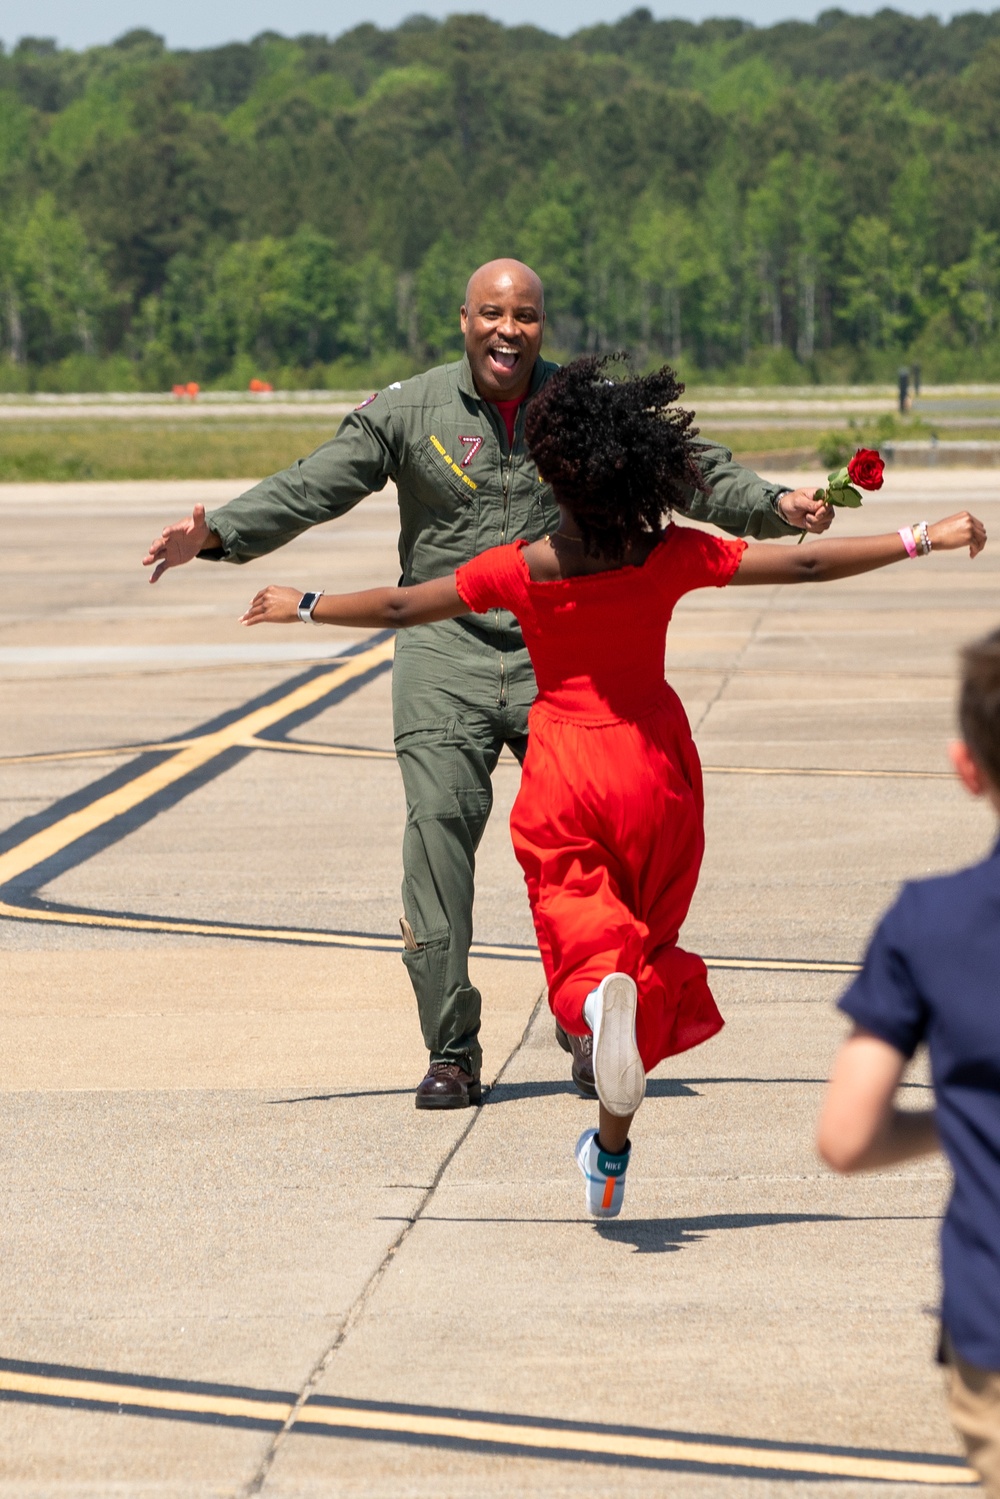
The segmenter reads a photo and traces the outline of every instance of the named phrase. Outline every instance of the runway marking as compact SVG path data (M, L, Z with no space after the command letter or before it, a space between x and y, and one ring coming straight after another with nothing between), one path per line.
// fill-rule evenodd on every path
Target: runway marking
M901 780L918 779L955 779L951 771L900 770L808 767L760 767L703 765L703 774L792 777L860 778Z
M789 1479L804 1477L846 1478L894 1483L972 1485L979 1479L961 1458L938 1454L864 1449L549 1419L519 1414L497 1413L313 1395L296 1411L296 1397L290 1393L0 1359L0 1400L127 1415L201 1422L245 1428L280 1430L293 1417L290 1433L355 1440L386 1440L409 1444L569 1461Z
M395 751L356 746L334 745L304 741L275 741L249 736L240 742L240 747L278 752L327 755L335 757L396 760ZM124 757L164 750L163 741L146 744L117 746L84 750L45 752L20 756L0 757L0 765L29 764L65 760ZM183 739L170 741L170 748L186 747L194 741Z
M320 672L278 700L262 706L212 732L187 740L158 764L134 776L123 785L62 818L0 855L0 887L4 886L96 830L136 808L230 750L245 747L247 740L316 704L340 686L369 673L373 667L391 663L394 642L390 639L364 650L350 660L328 672Z
M112 746L79 750L55 751L0 757L0 765L13 765L90 759L123 757L162 749L162 742L153 744Z
M0 917L16 920L127 931L250 941L263 941L293 945L398 953L402 946L400 937L394 934L362 933L260 926L83 910L49 904L16 904L0 899ZM860 971L860 964L844 961L701 955L708 969L717 970L812 973L846 975ZM537 947L513 944L494 944L472 941L469 956L478 959L496 959L536 963L541 961Z
M769 972L787 972L829 974L852 974L861 971L861 964L853 962L829 960L754 958L729 956L701 956L708 969Z
M304 676L189 734L166 741L7 757L0 764L22 764L63 759L134 757L135 761L0 836L0 918L90 928L398 953L401 940L394 934L308 929L167 917L135 911L94 910L41 900L35 892L65 870L87 860L252 751L392 761L392 749L292 740L285 736L338 698L358 689L391 665L394 637L386 634L365 641L334 663L311 668ZM704 958L709 969L750 972L849 975L858 971L858 963L833 960L716 955ZM708 766L706 774L904 779L948 779L948 772L799 767ZM474 942L472 957L535 963L540 959L534 945Z
M303 741L270 741L257 739L252 746L257 749L287 753L322 755L336 757L357 758L396 761L395 751L362 747L326 744Z
M702 765L703 774L790 777L819 777L903 780L913 779L950 780L954 778L951 771L813 767L794 767ZM315 754L339 757L378 759L396 759L394 750L306 741L265 740L250 737L241 742L245 747L289 753ZM163 750L163 741L148 744L112 746L79 750L69 750L0 757L0 765L10 765L93 758L113 758ZM517 768L517 761L513 757L500 759L500 767ZM190 744L190 740L169 741L174 748Z
M275 942L283 944L355 949L399 953L402 947L401 937L394 935L325 931L321 929L302 930L278 927L259 927L219 922L202 922L149 916L89 911L51 905L19 905L0 899L0 918L140 932L156 932L160 934ZM470 949L471 956L478 958L497 958L538 963L540 959L537 948L474 942Z

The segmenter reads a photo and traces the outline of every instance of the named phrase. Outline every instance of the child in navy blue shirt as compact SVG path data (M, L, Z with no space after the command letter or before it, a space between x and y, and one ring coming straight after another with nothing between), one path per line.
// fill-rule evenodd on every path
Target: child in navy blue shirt
M908 884L876 930L860 974L839 1003L855 1027L837 1057L820 1121L818 1150L831 1167L843 1172L883 1168L943 1148L954 1171L954 1187L942 1229L942 1352L950 1368L949 1413L991 1499L1000 1499L1000 843L984 862L951 875ZM985 796L1000 814L1000 630L964 651L960 706L961 741L951 746L953 768L972 795ZM936 1108L911 1113L896 1109L893 1099L907 1063L922 1042L928 1046Z

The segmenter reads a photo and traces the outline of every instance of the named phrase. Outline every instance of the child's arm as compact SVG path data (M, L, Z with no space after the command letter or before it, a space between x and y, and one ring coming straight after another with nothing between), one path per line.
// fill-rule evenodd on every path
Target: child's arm
M820 1155L834 1170L844 1173L884 1168L940 1150L933 1110L899 1111L893 1101L907 1061L900 1051L870 1031L858 1026L842 1047L836 1059L820 1118L817 1144Z
M355 627L400 628L447 619L469 612L456 587L455 573L447 576L407 587L384 587L348 594L322 594L315 606L312 617L318 623ZM293 623L298 621L297 609L304 592L300 589L270 585L257 593L240 622L246 625L265 623Z
M867 537L824 539L800 548L758 543L749 543L731 583L739 585L828 581L857 575L907 559L908 553L899 532ZM951 550L969 546L970 557L976 557L986 544L986 532L982 523L966 511L927 526L932 550Z

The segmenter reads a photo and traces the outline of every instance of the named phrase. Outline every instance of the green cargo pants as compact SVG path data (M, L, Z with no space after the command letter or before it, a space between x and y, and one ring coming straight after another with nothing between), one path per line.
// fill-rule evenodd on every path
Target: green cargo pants
M473 907L476 852L493 804L491 775L504 744L522 761L527 745L527 717L537 688L524 645L505 644L501 634L494 643L463 619L399 633L392 676L395 745L406 796L402 892L404 915L416 946L404 951L403 958L415 992L424 1040L432 1062L455 1062L478 1078L483 1058L478 1040L482 998L469 977L468 961L473 932Z

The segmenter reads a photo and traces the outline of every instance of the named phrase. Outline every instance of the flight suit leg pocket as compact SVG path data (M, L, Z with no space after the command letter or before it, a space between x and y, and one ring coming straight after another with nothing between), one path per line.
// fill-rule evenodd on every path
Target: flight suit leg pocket
M477 762L484 759L453 722L445 725L409 730L397 736L396 747L406 793L407 813L403 847L404 961L417 998L424 1038L433 1059L462 1059L479 1071L478 1035L481 1001L468 975L468 955L472 937L475 852L490 809L488 772L485 789Z
M417 946L450 939L466 946L471 939L471 917L476 850L492 806L492 790L485 756L453 721L442 725L410 728L396 737L396 750L405 789L407 809L403 851L404 878L403 887L404 915Z

